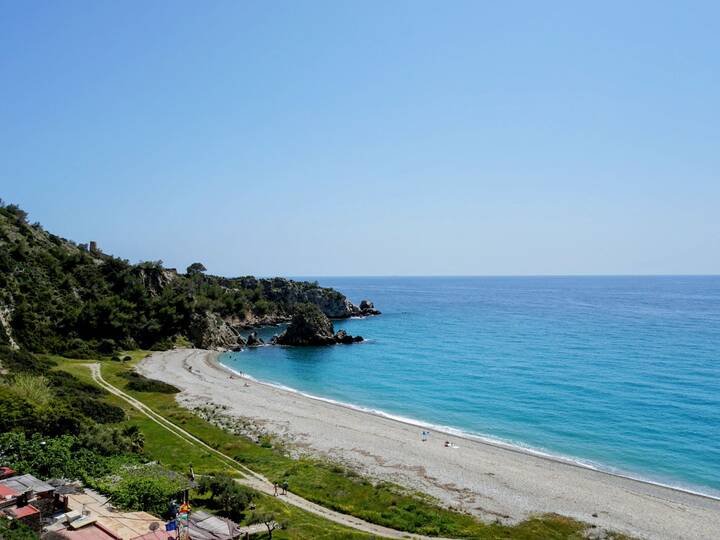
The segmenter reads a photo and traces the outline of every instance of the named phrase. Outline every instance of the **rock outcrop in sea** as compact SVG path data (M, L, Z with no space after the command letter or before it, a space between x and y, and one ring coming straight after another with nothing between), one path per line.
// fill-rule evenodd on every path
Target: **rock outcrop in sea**
M287 329L281 334L273 338L273 344L298 346L307 346L328 345L341 343L348 344L363 341L362 336L351 336L343 330L335 333L333 325L329 318L314 304L307 303L298 306Z
M375 309L374 305L370 300L363 299L360 303L356 309L356 313L352 315L369 316L376 315L380 315L381 313L379 310Z
M248 336L246 341L246 345L249 347L255 347L263 345L264 343L263 339L259 337L256 331L252 331Z

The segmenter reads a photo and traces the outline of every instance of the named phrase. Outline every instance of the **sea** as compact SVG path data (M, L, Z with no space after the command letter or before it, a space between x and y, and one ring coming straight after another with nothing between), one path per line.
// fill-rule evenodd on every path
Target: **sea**
M442 430L490 440L610 472L720 498L720 276L659 276L653 277L310 277L343 293L356 303L368 298L383 312L381 316L334 321L335 327L366 338L361 344L300 348L267 346L222 355L221 362L258 380L313 396ZM266 340L283 328L263 328L260 333Z

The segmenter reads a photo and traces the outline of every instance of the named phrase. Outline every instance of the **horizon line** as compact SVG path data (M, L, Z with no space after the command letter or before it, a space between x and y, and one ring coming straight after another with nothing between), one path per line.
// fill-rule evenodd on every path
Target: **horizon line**
M284 276L291 279L300 278L417 278L528 278L541 277L545 278L586 277L720 277L720 273L676 273L638 274L619 274L608 273L606 274L287 274ZM265 275L259 275L256 277L266 278L279 276Z

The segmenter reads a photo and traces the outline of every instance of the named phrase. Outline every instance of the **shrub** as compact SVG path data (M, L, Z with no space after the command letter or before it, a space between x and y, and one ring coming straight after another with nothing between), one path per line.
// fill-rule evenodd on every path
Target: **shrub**
M124 373L120 375L128 380L127 388L131 390L143 392L155 392L169 394L179 393L180 389L170 384L154 379L148 378L136 372L133 371Z
M28 526L17 520L9 520L2 518L4 519L0 519L0 539L5 540L35 540L39 538Z
M125 420L126 416L124 410L117 406L95 399L84 397L81 397L71 400L72 406L80 412L95 422L102 424L115 423Z
M0 346L0 363L6 369L12 372L20 372L36 374L44 374L57 364L52 361L35 355L24 350L14 350L6 346Z
M135 511L144 511L158 515L163 515L167 513L169 501L188 486L186 480L180 475L171 472L159 466L140 466L131 468L127 467L122 469L115 474L104 478L96 482L96 487L111 496L114 503L126 510Z
M201 477L198 487L198 491L202 494L209 492L211 493L213 501L225 515L234 519L241 519L243 510L248 506L252 499L252 493L248 490L239 484L232 478L226 475L214 475Z
M44 376L21 372L14 376L10 386L12 391L40 409L44 409L50 405L53 397L53 393L50 387L48 379Z

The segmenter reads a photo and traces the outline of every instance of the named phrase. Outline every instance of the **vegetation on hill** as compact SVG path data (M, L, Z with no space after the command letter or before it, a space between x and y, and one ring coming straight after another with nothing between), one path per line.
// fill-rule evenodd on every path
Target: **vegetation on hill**
M296 305L305 302L317 304L329 316L348 316L352 306L339 292L307 282L297 282L281 278L259 279L252 277L228 278L206 275L202 263L192 263L184 274L163 267L161 260L133 264L82 244L76 244L45 231L39 223L29 224L25 211L15 205L5 205L0 199L0 344L16 346L34 352L58 354L75 358L87 358L97 353L111 355L118 350L170 348L177 339L198 340L197 328L207 329L206 319L211 316L215 331L219 325L235 328L223 328L225 337L237 338L237 328L248 325L289 320ZM213 346L212 340L202 339L206 345Z
M86 478L93 475L108 473L118 462L133 463L143 448L142 435L134 428L118 424L126 419L125 410L104 400L105 391L68 373L55 371L56 363L24 351L15 351L6 346L0 346L0 362L4 367L4 373L0 379L0 451L3 461L19 471L31 473L44 477Z

